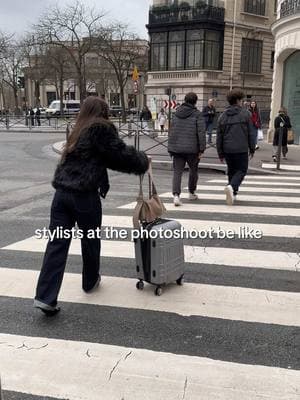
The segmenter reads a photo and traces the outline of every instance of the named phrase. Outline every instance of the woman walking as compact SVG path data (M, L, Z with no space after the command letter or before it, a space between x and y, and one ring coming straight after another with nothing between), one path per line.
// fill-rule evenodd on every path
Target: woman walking
M164 128L167 121L167 116L164 109L162 108L159 114L158 115L158 120L161 131L162 134L164 132Z
M258 142L258 130L262 128L261 118L258 106L256 101L251 101L250 104L249 110L251 114L251 119L255 133L256 133L256 145L255 150L259 149Z
M48 316L54 315L60 310L57 306L57 299L63 278L69 248L71 241L70 234L76 222L82 233L81 243L83 267L82 272L82 287L85 292L89 293L98 287L101 279L100 274L100 238L96 234L92 239L88 233L92 230L97 231L101 228L102 212L100 196L104 199L109 189L109 184L107 168L127 173L144 174L148 168L148 159L145 153L137 151L131 146L127 146L119 137L115 127L108 119L109 111L108 105L98 97L90 96L84 101L73 130L66 143L61 160L56 169L52 184L56 190L52 204L49 229L52 234L63 229L63 237L56 235L53 240L49 240L37 286L34 306L40 309Z
M286 108L282 107L281 107L278 113L278 115L275 119L274 124L275 131L273 141L273 155L272 157L274 162L277 162L278 153L278 149L280 136L280 131L282 128L282 151L283 159L284 159L288 158L286 157L288 150L287 142L288 130L292 128L292 127L289 116L288 116Z

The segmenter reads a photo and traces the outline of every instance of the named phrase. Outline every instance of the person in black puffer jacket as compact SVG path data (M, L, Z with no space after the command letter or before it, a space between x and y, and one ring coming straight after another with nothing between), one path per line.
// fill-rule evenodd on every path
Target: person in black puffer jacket
M230 105L220 117L218 121L217 132L217 152L222 163L226 160L228 171L228 184L225 188L226 198L227 205L232 205L238 192L239 187L247 173L249 156L252 158L255 152L256 140L256 132L251 121L251 116L250 112L241 106L241 102L244 96L241 91L233 90L228 93L227 98Z
M201 112L196 107L198 99L196 93L190 92L185 97L185 101L177 110L172 120L169 134L168 147L168 151L173 158L173 169L174 169L172 190L174 198L174 206L181 206L182 204L180 197L181 191L181 185L182 175L187 162L190 170L189 175L188 187L189 193L189 200L197 200L198 196L195 192L197 188L198 174L198 167L200 159L206 148L205 122Z
M145 153L137 151L131 146L127 146L118 136L116 128L108 119L109 111L108 105L98 97L90 96L84 102L73 130L66 143L61 160L56 169L52 184L56 190L52 204L49 230L52 234L56 233L53 240L49 240L37 286L34 306L40 309L47 315L54 315L60 310L57 306L57 298L63 278L68 252L76 221L81 233L81 241L83 265L82 278L82 287L85 292L91 292L99 286L100 280L100 239L97 234L92 238L87 234L92 231L99 232L101 227L102 215L100 196L104 199L109 189L109 183L107 168L122 172L140 175L147 171L149 164L148 158ZM60 229L64 230L61 238Z

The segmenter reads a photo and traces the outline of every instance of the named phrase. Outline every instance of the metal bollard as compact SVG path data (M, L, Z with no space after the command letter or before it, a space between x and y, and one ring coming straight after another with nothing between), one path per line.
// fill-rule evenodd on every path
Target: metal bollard
M68 122L66 128L66 140L67 142L69 137L70 131L70 122Z
M277 162L276 169L279 170L280 170L281 156L282 147L283 131L284 124L282 121L280 124L279 136L278 143L277 158Z

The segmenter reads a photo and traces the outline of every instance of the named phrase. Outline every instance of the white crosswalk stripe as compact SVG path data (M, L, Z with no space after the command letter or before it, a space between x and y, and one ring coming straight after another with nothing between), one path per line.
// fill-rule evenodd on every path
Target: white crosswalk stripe
M232 207L225 205L209 204L209 212L214 213L221 213L236 214L257 215L295 217L300 217L300 208L294 208L272 207L250 206L244 206ZM165 206L168 211L186 212L200 213L201 212L208 213L208 207L206 203L195 204L187 201L183 206L179 207L174 206L173 203L165 203ZM124 209L133 210L136 204L137 203L133 202L118 208Z
M82 306L85 314L94 307L93 315L99 315L99 327L92 317L87 331L95 329L99 334L106 329L106 313L109 309L115 316L114 324L123 326L123 333L116 344L105 334L101 342L92 335L90 341L73 332L75 336L69 337L67 332L54 336L41 325L41 333L29 335L13 322L14 330L0 333L0 370L4 390L70 400L118 399L129 400L183 400L261 400L298 400L300 396L300 371L299 356L289 354L289 362L278 368L280 363L271 359L277 355L267 329L274 329L285 341L287 329L299 330L300 326L300 291L297 285L300 269L300 254L297 245L300 238L300 177L249 176L241 187L240 201L231 207L226 205L224 193L215 193L224 189L225 179L212 179L204 185L199 185L199 201L193 202L187 201L187 193L183 193L184 204L180 207L173 207L171 193L166 192L161 195L170 214L165 216L178 220L186 231L198 231L200 238L185 241L185 259L188 267L185 275L209 273L211 278L222 271L222 276L230 280L223 284L189 280L182 288L172 284L165 288L162 297L153 296L153 288L147 284L143 292L135 290L134 270L131 276L103 276L99 291L89 295L80 290L81 274L66 272L59 300L67 305ZM208 328L210 341L216 340L218 354L202 356L201 352L193 354L184 350L169 351L167 336L152 348L146 338L156 340L154 331L142 331L146 346L139 345L134 336L126 343L128 324L126 320L131 313L135 319L135 329L149 329L157 323L167 324L170 318L185 318L186 329L183 342L178 342L178 349L193 341L204 348L210 343L203 343L205 324L215 324L219 329ZM102 239L101 255L113 263L122 260L134 262L134 245L131 240L132 229L132 211L136 203L130 203L119 207L116 215L104 214L102 226L113 228L115 232L126 229L124 238ZM0 297L9 302L21 300L27 302L32 300L39 270L4 264L0 262ZM41 254L45 251L46 240L30 236L2 247L0 253ZM242 327L250 332L251 342L258 344L250 358L242 347L235 355L228 353L228 343L235 339L225 336L238 331ZM81 254L80 240L73 239L69 254L76 256ZM248 231L261 233L262 238L243 239L242 234ZM266 274L265 287L261 287L254 274ZM219 243L217 234L230 232L232 236ZM274 223L276 217L291 218L283 224ZM248 286L242 281L244 275L252 279ZM204 238L209 229L214 234L213 238ZM277 277L277 286L273 289L272 284L273 275ZM247 206L245 202L267 204ZM238 221L230 221L230 216L239 217ZM231 348L239 348L239 343L233 343ZM215 199L225 204L214 204ZM293 289L287 291L287 282ZM61 324L59 318L54 325ZM275 203L283 203L279 208ZM275 239L278 247L273 245Z
M220 247L185 246L185 262L194 263L202 263L215 265L236 266L251 268L276 269L282 269L294 271L298 270L298 264L300 260L298 253L265 251L257 250L224 248ZM131 259L135 258L133 243L126 241L119 241L115 240L111 241L102 240L102 257L126 258ZM24 240L2 248L5 250L38 252L44 252L47 244L47 240L38 239L33 237ZM81 244L79 239L74 239L71 244L69 254L72 255L81 255Z
M4 383L8 389L23 390L40 394L77 400L84 399L97 399L103 392L106 400L121 398L135 400L145 399L150 400L177 400L185 398L192 400L204 399L209 400L222 399L241 400L267 399L278 400L284 399L298 400L300 372L260 366L244 365L201 358L184 356L132 348L125 348L94 343L88 343L8 335L0 335L0 341L9 344L2 346L1 357L6 366L7 376ZM16 375L15 365L27 365L26 371L21 369ZM51 381L51 385L45 385L45 376ZM26 352L26 347L34 350ZM18 351L24 345L24 351Z
M153 296L153 292L147 287L142 298L139 292L134 290L136 280L126 278L106 277L101 288L101 297L92 297L76 290L80 285L81 277L77 274L66 273L63 284L61 301L71 302L141 309L175 313L181 315L198 315L219 318L296 326L300 326L300 293L292 293L276 292L261 290L216 286L187 283L179 290L171 285L162 297ZM5 282L5 287L0 287L0 296L32 298L38 275L37 271L7 269L3 268L0 272L1 281ZM238 297L239 302L235 303ZM254 303L252 298L256 299Z

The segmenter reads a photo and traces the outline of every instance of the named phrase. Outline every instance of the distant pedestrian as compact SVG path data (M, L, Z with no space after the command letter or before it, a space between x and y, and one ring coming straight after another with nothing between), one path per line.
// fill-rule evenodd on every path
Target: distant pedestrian
M35 116L37 123L38 126L41 126L40 115L41 117L41 112L39 107L36 108Z
M259 149L258 142L258 130L262 129L262 125L260 112L256 101L252 100L250 103L249 110L251 114L251 119L253 126L253 128L256 134L256 145L255 149L257 150Z
M149 131L151 128L150 123L151 125L152 118L152 114L149 108L145 105L142 110L141 115L140 113L141 128L147 131Z
M189 165L189 179L188 184L189 196L189 200L197 200L198 196L195 192L197 188L198 174L198 167L200 159L205 150L206 146L205 123L201 112L195 107L198 99L196 93L190 92L185 97L185 101L176 111L173 117L169 133L168 150L173 159L173 187L174 205L177 206L183 205L180 199L181 189L181 184L182 176L186 163Z
M206 132L208 136L208 143L211 144L212 142L212 135L214 120L216 113L216 109L214 106L214 101L213 99L209 99L207 104L203 109L202 114L203 112L204 121L205 119Z
M57 306L57 299L62 282L70 244L73 235L81 239L82 259L83 263L82 276L82 288L87 294L98 288L101 279L100 272L100 251L101 243L99 235L102 218L102 209L100 197L105 198L109 188L108 168L114 170L126 173L143 174L147 171L149 162L145 153L137 151L134 147L126 145L119 137L114 124L109 121L109 108L106 102L95 96L89 96L83 103L74 127L66 143L61 160L56 169L52 184L56 190L52 204L49 230L54 237L48 243L44 257L43 265L39 276L34 303L35 307L40 309L48 316L54 315L60 310ZM82 233L74 232L75 223L77 224Z
M288 158L286 157L288 150L287 142L288 130L292 128L291 122L286 109L285 107L281 107L278 113L278 115L275 119L274 123L275 133L274 131L273 146L273 155L272 157L274 162L278 162L277 161L279 146L280 131L282 127L282 151L283 159L284 159Z
M34 126L34 122L35 116L34 111L32 107L30 107L29 110L29 114L31 125L32 126Z
M228 93L227 98L229 105L219 118L217 129L217 151L221 162L226 160L228 171L228 184L224 189L226 196L226 201L228 205L232 205L238 193L239 188L243 180L247 173L249 156L252 158L255 152L256 134L251 119L249 111L242 107L241 103L244 96L242 92L238 90L233 90Z
M158 121L161 131L162 134L164 131L165 125L167 121L167 116L164 109L162 108L159 114L158 115Z

